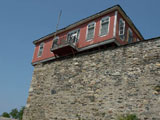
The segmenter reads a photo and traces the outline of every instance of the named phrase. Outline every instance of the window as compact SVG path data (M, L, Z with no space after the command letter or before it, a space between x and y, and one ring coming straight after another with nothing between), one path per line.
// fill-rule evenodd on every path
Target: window
M39 46L38 56L39 58L42 54L44 46L44 43L41 43Z
M125 38L125 21L122 19L120 19L119 22L119 36L121 40L124 40Z
M88 24L87 29L87 35L86 40L90 40L94 38L95 24L95 22L91 22L93 23Z
M53 41L52 48L59 46L58 45L58 43L59 37L55 37L54 39L53 37Z
M68 42L70 42L74 44L76 44L79 39L80 29L79 29L69 32L67 38Z
M128 32L128 43L132 43L133 41L133 34L131 29L129 27Z
M102 36L108 35L107 34L109 31L109 27L110 17L108 16L101 19L101 25L99 35Z

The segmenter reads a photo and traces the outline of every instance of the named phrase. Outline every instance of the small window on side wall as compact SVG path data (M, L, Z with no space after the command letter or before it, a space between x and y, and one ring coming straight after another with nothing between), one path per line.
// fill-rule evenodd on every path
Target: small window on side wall
M107 35L109 31L110 17L108 16L103 18L102 18L100 23L101 23L99 35L102 36L103 36Z
M38 57L42 56L44 45L44 43L41 43L39 46Z
M128 31L128 35L127 33L128 37L128 43L132 43L133 41L133 33L131 29L129 27Z
M87 34L86 39L87 41L93 39L94 37L95 26L95 22L91 22L93 23L88 24L87 29Z
M124 40L125 38L125 21L121 18L119 21L119 36L121 40Z

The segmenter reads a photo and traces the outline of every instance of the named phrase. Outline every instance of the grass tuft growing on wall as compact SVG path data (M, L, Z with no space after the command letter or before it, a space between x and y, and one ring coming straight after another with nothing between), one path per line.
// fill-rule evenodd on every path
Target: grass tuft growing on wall
M141 120L134 114L129 114L125 115L122 115L117 118L117 120Z

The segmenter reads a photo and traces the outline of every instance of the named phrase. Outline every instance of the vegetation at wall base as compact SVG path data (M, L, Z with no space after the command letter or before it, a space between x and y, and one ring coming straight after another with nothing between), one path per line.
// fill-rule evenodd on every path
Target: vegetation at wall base
M10 118L10 114L6 112L3 112L1 116L6 118Z
M22 107L21 108L18 112L18 109L17 108L13 109L12 109L10 113L4 112L3 112L1 116L7 118L12 118L20 120L22 120L23 114L25 107L24 106Z
M127 115L122 115L117 118L117 120L141 120L134 114L125 114Z

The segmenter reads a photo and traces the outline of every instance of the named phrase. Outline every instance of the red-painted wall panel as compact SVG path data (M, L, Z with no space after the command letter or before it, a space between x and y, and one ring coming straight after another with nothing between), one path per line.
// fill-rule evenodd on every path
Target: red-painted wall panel
M133 35L133 42L136 42L137 37L139 40L143 40L138 37L138 36L128 23L120 13L118 11L117 19L116 32L116 38L119 43L123 45L128 43L127 36L127 32L129 27L132 31ZM125 22L125 39L123 42L119 37L119 21L121 17Z
M114 12L113 12L109 14L96 19L89 22L88 22L82 26L81 25L80 38L78 45L78 48L82 48L96 43L101 42L105 40L109 40L109 39L113 38L113 34L114 18ZM106 16L110 16L110 19L109 32L106 36L100 37L99 34L100 24L100 20L104 17ZM93 21L96 23L95 30L94 38L90 41L86 41L86 36L87 26L90 22L94 22Z

